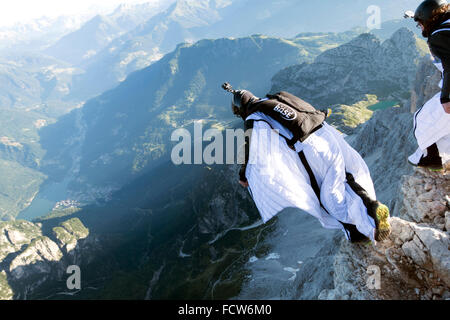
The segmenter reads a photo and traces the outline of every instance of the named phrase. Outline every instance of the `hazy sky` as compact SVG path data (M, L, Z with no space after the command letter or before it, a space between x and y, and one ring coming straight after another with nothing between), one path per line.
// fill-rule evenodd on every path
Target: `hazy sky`
M110 10L122 3L139 3L157 1L159 0L0 0L0 26L10 25L16 22L23 22L44 16L54 17L59 15L80 13L85 11Z

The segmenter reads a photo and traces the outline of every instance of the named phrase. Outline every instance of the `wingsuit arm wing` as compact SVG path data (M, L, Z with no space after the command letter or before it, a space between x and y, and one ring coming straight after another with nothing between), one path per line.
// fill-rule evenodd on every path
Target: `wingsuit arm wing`
M442 104L450 102L450 33L446 31L442 31L444 32L439 32L430 37L429 43L431 52L442 61L443 69L444 67L443 78L443 83L441 95L441 102Z
M337 144L329 143L329 147L328 151L323 158L323 168L327 168L321 188L321 200L323 205L332 216L342 222L348 222L348 204L346 200L346 193L345 188L346 178L345 161L340 149Z

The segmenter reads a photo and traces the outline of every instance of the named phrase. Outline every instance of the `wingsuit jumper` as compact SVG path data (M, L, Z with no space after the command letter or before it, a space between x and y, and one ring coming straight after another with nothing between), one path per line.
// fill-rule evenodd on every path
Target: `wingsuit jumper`
M383 241L390 235L391 229L389 222L389 208L377 201L373 184L368 167L362 158L344 139L341 133L326 123L327 112L317 110L307 102L287 92L280 92L262 99L245 90L233 90L230 84L226 83L222 87L227 91L233 93L232 110L235 115L243 119L246 132L245 149L245 162L242 166L239 175L241 185L248 187L264 223L268 221L286 208L298 208L317 218L324 228L341 229L349 241L356 242ZM274 135L277 143L273 144Z
M428 39L428 44L432 54L433 62L436 67L442 74L442 80L439 85L442 90L427 102L414 114L414 133L419 146L418 150L408 158L409 163L416 166L439 170L443 168L447 171L450 169L450 6L446 0L426 0L419 5L415 12L409 11L405 13L405 18L414 18L418 25L422 30L423 36Z

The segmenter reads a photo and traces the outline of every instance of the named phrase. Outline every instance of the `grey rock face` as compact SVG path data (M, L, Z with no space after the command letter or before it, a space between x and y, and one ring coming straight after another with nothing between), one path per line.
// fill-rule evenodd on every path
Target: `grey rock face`
M450 244L450 238L448 230L442 222L448 214L445 206L439 207L436 213L436 203L445 203L444 195L450 191L450 177L417 169L414 175L405 177L400 194L402 200L399 212L400 216L391 218L392 233L389 240L377 244L371 247L364 247L343 242L334 261L334 289L321 292L319 299L447 299L450 292L450 253L448 249ZM377 289L369 287L367 283L368 279L367 270L372 266L378 267L380 274L381 287ZM420 197L431 192L431 196Z
M417 147L415 141L412 130L413 120L413 115L402 108L391 108L391 109L380 111L376 111L371 119L356 130L356 133L348 138L348 142L363 156L370 170L377 194L377 198L388 205L395 216L397 211L396 204L401 200L395 195L398 195L402 176L412 173L412 168L407 162L407 156L413 153Z
M442 76L440 71L433 65L432 61L431 56L427 55L421 60L417 70L415 82L411 95L411 112L415 112L416 110L420 108L430 99L437 93L441 90L438 84Z
M450 255L448 248L450 242L449 233L437 230L435 226L423 226L397 218L391 218L392 232L390 239L371 247L350 244L344 241L334 261L334 289L321 292L319 299L433 299L442 299L449 293ZM368 282L368 271L370 267L376 267L379 271L381 287L377 288L369 287ZM440 289L437 294L436 288Z
M49 263L59 261L62 257L62 253L57 245L52 240L47 237L40 237L33 240L27 248L13 260L9 267L9 271L16 280L24 280L32 275L35 275L41 273L47 274L51 272L51 267Z
M31 243L32 239L42 235L41 230L34 224L30 222L24 221L16 221L12 222L0 222L0 261L3 261L9 254L20 250L22 246L27 245Z
M49 237L42 235L41 225L23 221L5 222L0 224L0 299L25 298L49 280L61 280L65 274L67 266L75 264L88 263L98 246L94 237L89 237L89 230L83 225L79 219L75 218L64 222L53 229L53 237Z
M200 233L205 234L219 234L229 229L240 227L247 224L251 224L257 217L248 214L256 211L253 205L250 210L246 210L249 203L250 197L247 191L238 184L237 181L239 166L227 166L214 173L211 178L217 179L217 173L221 178L221 184L216 186L215 190L210 190L211 186L208 182L209 175L206 177L205 182L201 185L197 195L193 200L193 204L196 211ZM204 199L206 194L211 200L205 204Z
M333 259L339 248L342 235L338 232L321 228L317 221L306 213L299 210L288 209L279 214L273 232L259 245L271 248L264 255L252 257L244 267L251 273L244 282L240 295L236 299L317 299L322 290L333 287Z
M375 94L380 97L388 98L395 95L398 100L401 93L409 93L419 60L425 53L418 44L418 40L414 34L406 28L402 28L389 39L382 43L373 34L363 34L348 43L333 49L329 50L318 56L312 64L302 64L286 68L274 76L272 80L273 85L271 91L279 91L283 90L291 92L318 106L322 107L338 103L351 104L363 99L366 94Z
M445 213L449 211L446 205L445 197L450 193L450 187L445 176L439 175L432 176L428 175L424 175L419 171L411 175L403 177L403 180L401 189L402 203L402 209L400 210L400 214L409 220L418 223L434 223L443 231L445 224Z
M409 204L404 202L399 189L407 183L401 179L412 179L413 170L411 166L407 164L407 157L417 149L417 144L413 131L413 115L411 111L415 106L425 102L437 92L440 74L432 63L428 56L421 60L414 79L412 100L403 100L403 107L376 111L371 119L356 130L354 135L348 137L348 141L364 158L370 169L379 200L389 205L394 216L399 215L399 207L404 206L414 206L414 197L409 197L413 202ZM422 210L416 210L414 214L420 214ZM426 182L432 182L434 179L426 179ZM422 221L420 217L416 221ZM427 192L431 190L429 186Z
M74 255L73 249L76 249L79 244L78 242L82 239L87 238L89 234L89 230L83 225L79 219L75 218L64 222L58 227L53 228L53 232L57 240L57 244L62 249L65 254L69 254Z

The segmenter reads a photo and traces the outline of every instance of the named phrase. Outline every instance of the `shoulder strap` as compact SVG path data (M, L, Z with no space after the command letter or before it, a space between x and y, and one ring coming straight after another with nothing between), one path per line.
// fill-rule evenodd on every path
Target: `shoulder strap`
M450 19L441 24L441 28L434 31L431 35L433 35L439 32L444 31L450 31Z
M280 136L286 140L286 142L289 142L290 140L289 138L282 134L278 131L273 128L272 124L271 124L267 121L263 119L253 120L252 118L251 122L252 120L252 129L253 127L253 123L256 122L263 122L270 126L273 131L274 131Z
M439 29L433 32L432 35L433 35L439 32L444 31L450 31L450 25L449 28L445 28Z
M316 195L319 200L321 206L323 209L323 206L320 199L320 189L316 179L312 170L305 156L304 151L301 151L299 154L300 159L306 170L309 176L311 185ZM327 213L329 212L324 208Z

